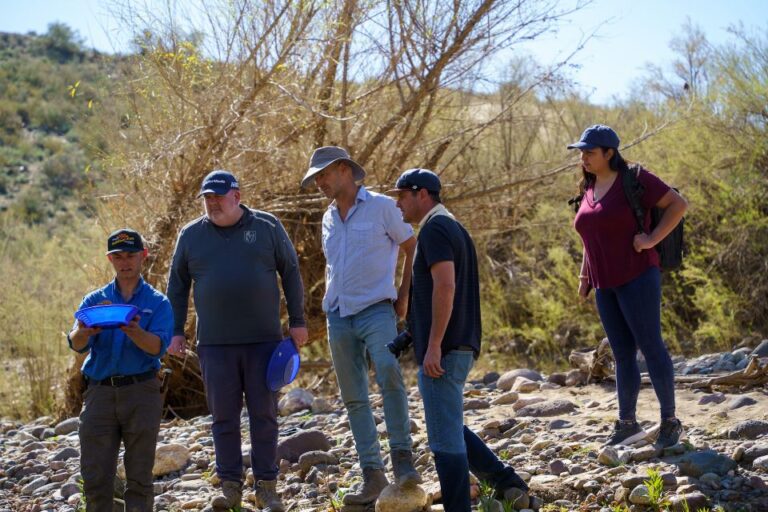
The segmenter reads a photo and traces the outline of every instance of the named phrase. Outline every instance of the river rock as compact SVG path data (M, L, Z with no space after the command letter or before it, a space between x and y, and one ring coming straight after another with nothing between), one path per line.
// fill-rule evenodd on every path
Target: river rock
M55 435L60 436L67 435L78 430L80 422L79 417L73 417L65 420L57 424L54 429Z
M302 473L306 474L313 466L324 465L326 466L331 465L335 465L339 463L338 459L334 454L324 451L317 450L303 453L299 458L298 463L301 468Z
M496 384L499 390L507 391L511 390L518 377L523 377L532 381L542 381L543 379L540 373L533 370L527 369L517 369L508 371L501 375Z
M764 472L768 472L768 455L756 458L752 464L754 469L763 471Z
M567 400L560 399L556 399L526 406L517 411L517 416L523 416L544 417L562 415L575 411L577 407L575 404Z
M730 401L728 405L728 409L733 410L748 406L753 405L757 403L755 399L751 397L747 396L737 396Z
M304 410L311 410L312 405L315 397L308 391L302 388L293 388L286 395L281 398L278 404L278 408L280 416L288 416L296 412Z
M404 488L394 484L389 484L381 493L375 504L375 512L420 512L428 508L428 495L420 485Z
M518 393L511 391L509 391L495 398L491 401L491 405L497 406L500 405L507 405L515 403L519 397Z
M764 339L751 353L751 355L759 357L768 357L768 339Z
M679 459L677 464L680 469L681 474L687 476L692 476L697 478L706 473L714 473L723 476L736 467L736 462L728 457L711 450L703 450L705 451L693 452L686 454Z
M751 419L738 423L728 430L726 432L726 436L731 439L755 439L768 433L768 421Z
M719 392L708 394L699 399L698 404L701 405L714 404L718 404L723 403L727 399L725 395Z
M291 462L298 462L300 456L305 453L314 450L327 451L331 449L331 443L327 436L320 430L311 429L298 432L290 436L279 442L277 450L277 459L285 459Z
M638 505L648 505L650 502L650 497L648 488L644 483L635 487L630 493L629 498L630 503Z
M669 505L669 509L674 512L689 512L703 510L709 510L709 499L702 493L698 491L684 494L673 495L668 498Z
M66 447L57 451L49 458L49 462L64 461L74 458L80 457L80 452L76 449L72 447Z
M520 393L530 393L539 390L540 384L537 382L532 380L525 377L519 376L515 381L512 387L512 391Z

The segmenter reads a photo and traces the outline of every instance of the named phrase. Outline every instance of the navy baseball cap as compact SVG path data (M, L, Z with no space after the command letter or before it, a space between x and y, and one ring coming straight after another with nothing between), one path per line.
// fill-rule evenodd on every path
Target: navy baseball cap
M123 228L115 231L110 234L107 241L107 250L106 254L110 254L118 252L139 252L144 250L144 246L141 235L133 229Z
M394 194L402 190L411 190L415 191L421 189L426 189L431 192L438 192L442 189L440 179L435 173L430 170L418 168L406 170L398 179L394 189L388 190L386 194Z
M593 149L597 147L601 147L618 149L621 141L615 131L606 125L597 124L587 128L583 133L579 141L575 143L568 145L566 149Z
M233 174L225 170L214 170L205 177L201 185L200 191L197 197L210 193L218 195L225 195L231 190L239 190L239 185L237 180Z

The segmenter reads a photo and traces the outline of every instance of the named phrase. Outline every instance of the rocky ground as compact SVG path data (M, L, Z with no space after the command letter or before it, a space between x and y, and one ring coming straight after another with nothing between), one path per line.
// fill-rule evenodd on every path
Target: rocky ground
M601 441L609 434L617 409L612 381L583 385L584 375L575 370L567 374L543 375L527 368L486 375L465 387L466 423L482 436L500 457L510 462L529 483L532 496L523 496L513 508L544 511L593 510L604 512L659 510L685 510L768 511L768 389L764 384L747 389L696 389L689 383L677 384L678 415L686 428L687 440L662 452L652 447L652 437L626 449L602 448ZM278 488L291 511L354 511L340 506L343 493L360 485L361 479L347 417L337 396L316 397L303 388L294 388L281 399L279 456L281 460ZM0 512L78 511L83 506L79 483L78 418L72 418L56 424L47 416L28 424L0 421ZM213 464L214 456L210 416L185 421L175 420L162 424L155 473L155 511L203 510L218 488ZM410 400L417 466L425 478L424 490L403 495L395 488L386 490L393 497L377 503L377 512L440 511L439 487L428 447L418 389L411 388ZM675 363L677 374L688 377L745 368L750 359L768 365L768 339L759 346ZM638 408L639 420L652 436L658 422L658 406L651 388L644 385ZM479 485L474 487L478 510L512 510L512 503L494 502ZM385 451L387 446L380 395L371 395ZM253 494L245 492L245 506L253 508ZM248 467L248 445L244 445L244 466ZM244 439L247 443L247 417L243 416Z

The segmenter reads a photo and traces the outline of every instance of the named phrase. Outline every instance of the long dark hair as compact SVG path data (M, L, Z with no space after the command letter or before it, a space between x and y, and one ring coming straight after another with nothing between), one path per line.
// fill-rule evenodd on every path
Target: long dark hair
M629 162L622 157L617 147L615 148L599 147L604 154L609 149L613 149L614 152L608 163L611 170L619 172L620 174L629 171ZM579 196L583 196L587 188L593 185L596 179L594 174L589 173L582 167L582 178L579 183Z

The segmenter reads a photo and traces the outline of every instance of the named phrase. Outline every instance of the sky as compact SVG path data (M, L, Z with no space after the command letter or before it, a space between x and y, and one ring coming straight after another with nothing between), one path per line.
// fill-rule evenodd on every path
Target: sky
M558 62L571 53L588 34L596 33L573 59L569 74L592 103L607 104L627 97L634 82L643 76L647 62L665 67L675 58L669 47L670 40L677 35L688 18L702 29L710 42L720 44L733 39L726 30L729 26L741 23L748 29L766 31L768 27L768 0L593 0L590 4L563 20L556 32L546 34L520 47L544 65ZM30 31L45 33L49 23L56 21L65 23L79 32L88 45L105 52L128 51L128 35L121 31L120 23L110 16L111 0L0 0L0 32L26 33ZM561 0L562 8L572 8L578 0Z

